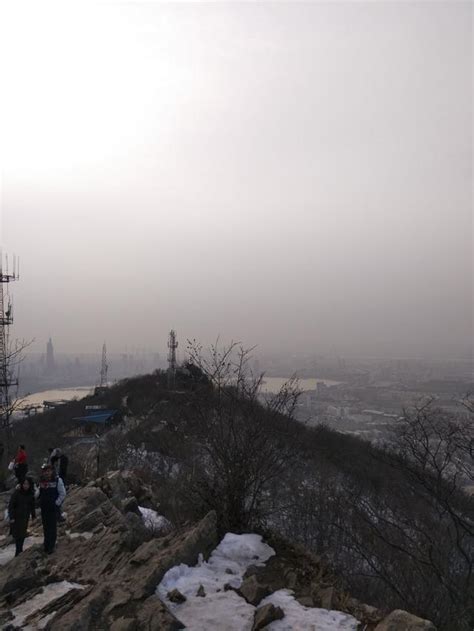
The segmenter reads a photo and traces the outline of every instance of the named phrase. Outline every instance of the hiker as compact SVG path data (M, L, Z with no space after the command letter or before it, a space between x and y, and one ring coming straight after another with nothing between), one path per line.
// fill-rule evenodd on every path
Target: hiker
M53 468L57 477L61 478L66 490L66 479L68 460L66 456L62 454L60 448L49 448L48 451L49 455L48 462ZM60 507L58 505L57 510L57 518L58 522L64 522L66 518L64 518Z
M62 479L57 476L51 464L43 466L40 479L39 487L40 489L39 496L44 536L44 549L47 554L53 553L56 544L57 532L58 512L60 515L60 507L66 495L65 488Z
M34 485L30 479L25 478L21 484L14 491L10 499L8 507L8 511L11 533L15 541L16 549L15 557L23 551L23 547L27 532L29 517L35 520L35 506Z
M17 453L14 460L14 472L20 484L25 480L26 475L28 471L27 456L24 444L20 444Z
M52 465L57 475L59 472L59 453L60 453L58 448L49 448L48 451L49 454L48 463Z
M61 477L63 481L65 486L67 485L67 477L68 461L69 463L68 458L65 454L61 453L59 460L59 477Z

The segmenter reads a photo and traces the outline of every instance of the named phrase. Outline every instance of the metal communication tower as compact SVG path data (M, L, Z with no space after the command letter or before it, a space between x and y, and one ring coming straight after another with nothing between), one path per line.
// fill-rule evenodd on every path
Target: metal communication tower
M100 377L100 387L102 388L106 388L108 383L107 378L108 369L107 358L106 346L105 341L102 348L102 359Z
M0 251L0 418L2 427L8 429L9 427L11 412L11 404L10 389L14 386L18 386L18 379L14 372L15 362L11 350L9 342L9 328L13 321L13 315L12 304L8 292L8 284L19 279L19 261L13 256L13 270L11 274L8 269L8 258L4 260L3 255Z
M170 388L174 385L176 370L177 362L176 355L176 351L178 344L175 330L171 330L169 334L168 343L168 384Z

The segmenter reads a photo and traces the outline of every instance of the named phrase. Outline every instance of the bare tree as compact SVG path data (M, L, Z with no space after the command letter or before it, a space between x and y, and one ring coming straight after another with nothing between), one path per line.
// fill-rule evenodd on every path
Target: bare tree
M379 456L390 478L381 489L368 487L366 483L347 477L338 485L339 511L335 510L335 515L344 511L345 520L335 520L336 527L344 533L352 551L358 558L359 573L375 579L387 589L387 593L404 604L411 610L431 618L444 628L456 619L455 629L471 629L474 616L474 501L465 491L466 485L473 480L474 472L472 454L474 431L472 420L464 415L453 415L435 407L434 400L430 399L404 412L403 420L396 429L396 452Z
M12 446L12 418L14 414L24 403L25 397L18 396L18 390L20 367L25 357L25 350L31 345L32 341L16 340L13 342L6 341L6 352L4 356L0 370L1 393L0 394L0 433L1 438L0 457L0 465L4 471L7 463L5 461L10 454ZM12 393L12 385L15 389Z
M192 415L191 422L198 437L198 447L188 468L189 490L196 500L208 508L214 508L218 513L221 528L242 531L262 520L265 515L269 484L280 476L296 461L297 453L294 447L295 431L294 413L299 393L296 380L290 380L277 395L264 401L259 394L264 375L253 375L249 368L250 349L244 349L238 342L222 348L216 343L205 353L201 345L193 341L188 343L189 363L198 368L207 380L206 397L193 396L187 411Z

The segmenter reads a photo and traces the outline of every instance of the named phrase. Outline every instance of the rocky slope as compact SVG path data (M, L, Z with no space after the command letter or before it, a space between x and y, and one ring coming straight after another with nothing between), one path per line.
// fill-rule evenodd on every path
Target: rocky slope
M26 628L30 629L93 630L131 631L144 629L166 631L185 628L179 620L179 606L172 606L173 614L157 594L157 587L170 569L181 564L192 566L197 563L200 555L207 559L218 543L215 513L210 513L198 523L179 531L169 531L169 525L163 521L161 530L146 528L139 506L152 508L156 505L151 490L132 474L113 473L85 487L72 489L65 502L66 522L60 528L57 551L51 556L43 555L41 544L41 524L36 522L30 529L29 547L18 558L9 560L12 552L6 521L3 522L0 544L0 623L3 629ZM281 590L291 590L298 602L306 608L320 608L345 612L360 622L360 629L383 631L434 630L433 625L403 612L384 613L356 601L344 592L321 560L284 541L270 536L267 542L276 553L263 564L249 566L238 586L229 586L241 601L254 607L253 629L291 628L273 626L284 623L286 611L271 604L260 606L262 600ZM0 499L4 507L9 497L5 493ZM214 626L216 631L225 630L224 626Z

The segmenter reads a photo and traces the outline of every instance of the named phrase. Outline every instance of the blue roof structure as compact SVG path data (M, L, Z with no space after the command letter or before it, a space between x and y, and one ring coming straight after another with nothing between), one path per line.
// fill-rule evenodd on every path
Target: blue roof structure
M82 417L76 417L72 419L76 421L87 422L92 423L103 424L112 419L119 410L101 410L100 412L96 412Z

